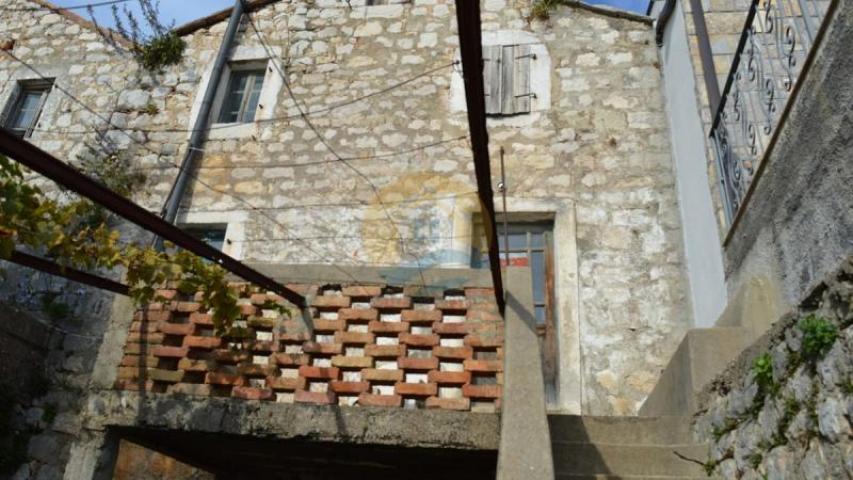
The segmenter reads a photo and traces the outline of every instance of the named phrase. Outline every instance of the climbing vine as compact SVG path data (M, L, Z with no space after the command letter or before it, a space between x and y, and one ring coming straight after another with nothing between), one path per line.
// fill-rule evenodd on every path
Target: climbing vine
M136 305L141 306L156 300L158 288L171 284L186 293L202 292L200 302L211 313L218 334L229 331L234 320L239 317L238 293L230 286L224 269L187 251L170 249L164 253L149 247L121 243L119 232L109 227L105 216L93 214L94 205L90 201L77 199L63 203L48 197L40 188L25 180L24 170L17 163L0 156L0 253L0 258L9 258L15 250L22 247L54 260L61 265L88 271L124 269L130 295Z

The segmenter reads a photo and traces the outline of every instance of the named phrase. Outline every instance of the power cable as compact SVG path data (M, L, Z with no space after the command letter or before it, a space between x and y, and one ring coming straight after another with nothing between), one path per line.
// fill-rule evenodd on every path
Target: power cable
M289 80L282 70L264 39L261 33L255 24L251 14L247 9L245 14L248 22L255 33L257 38L279 76L281 77L285 89L293 102L295 107L306 124L328 151L358 176L365 180L374 192L388 220L397 232L400 239L400 243L401 253L407 254L404 242L398 226L383 203L380 192L373 182L362 172L352 165L340 155L335 150L313 124L308 117L297 99L290 85ZM419 258L415 257L422 282L425 286L425 280ZM245 0L240 0L245 5Z
M76 10L93 8L130 2L131 0L111 0L107 1L104 1L65 7L38 6L36 7L0 7L0 11L20 12L45 10L54 11Z

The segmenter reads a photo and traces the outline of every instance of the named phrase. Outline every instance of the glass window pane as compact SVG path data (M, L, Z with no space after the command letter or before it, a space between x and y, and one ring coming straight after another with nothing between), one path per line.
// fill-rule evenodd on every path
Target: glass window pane
M527 235L526 231L521 233L510 233L509 238L509 249L527 249Z
M544 234L540 232L531 234L531 248L544 248Z
M534 302L537 303L545 303L545 284L546 277L544 259L544 254L540 252L534 252L531 257L531 264L533 284Z
M225 235L225 228L190 228L185 231L196 238L221 251L224 247Z
M41 99L42 91L29 91L23 93L18 105L18 110L12 123L12 128L27 129L31 128L35 122L36 117L38 113L38 109Z
M545 316L546 312L544 306L536 306L535 309L536 324L539 325L545 325Z

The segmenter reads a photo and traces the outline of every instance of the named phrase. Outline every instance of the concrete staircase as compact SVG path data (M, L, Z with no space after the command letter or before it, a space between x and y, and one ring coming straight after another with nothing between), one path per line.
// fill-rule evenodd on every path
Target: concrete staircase
M700 465L681 459L672 452L676 451L687 457L703 461L707 458L707 446L694 443L691 438L689 417L666 416L660 417L599 417L568 415L548 415L551 439L555 478L562 480L614 480L618 479L635 480L708 479Z

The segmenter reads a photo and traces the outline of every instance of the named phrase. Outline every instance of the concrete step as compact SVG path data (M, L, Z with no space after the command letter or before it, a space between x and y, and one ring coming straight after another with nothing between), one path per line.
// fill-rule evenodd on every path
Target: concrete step
M708 452L706 445L633 446L596 443L555 442L552 446L555 472L558 476L574 475L579 476L611 475L617 478L652 477L688 478L695 477L704 477L705 473L701 466L678 457L672 452L677 451L686 457L704 460Z
M552 442L599 443L629 445L680 445L692 443L692 436L690 430L690 419L686 417L674 416L650 417L606 417L567 415L548 415L549 425Z

